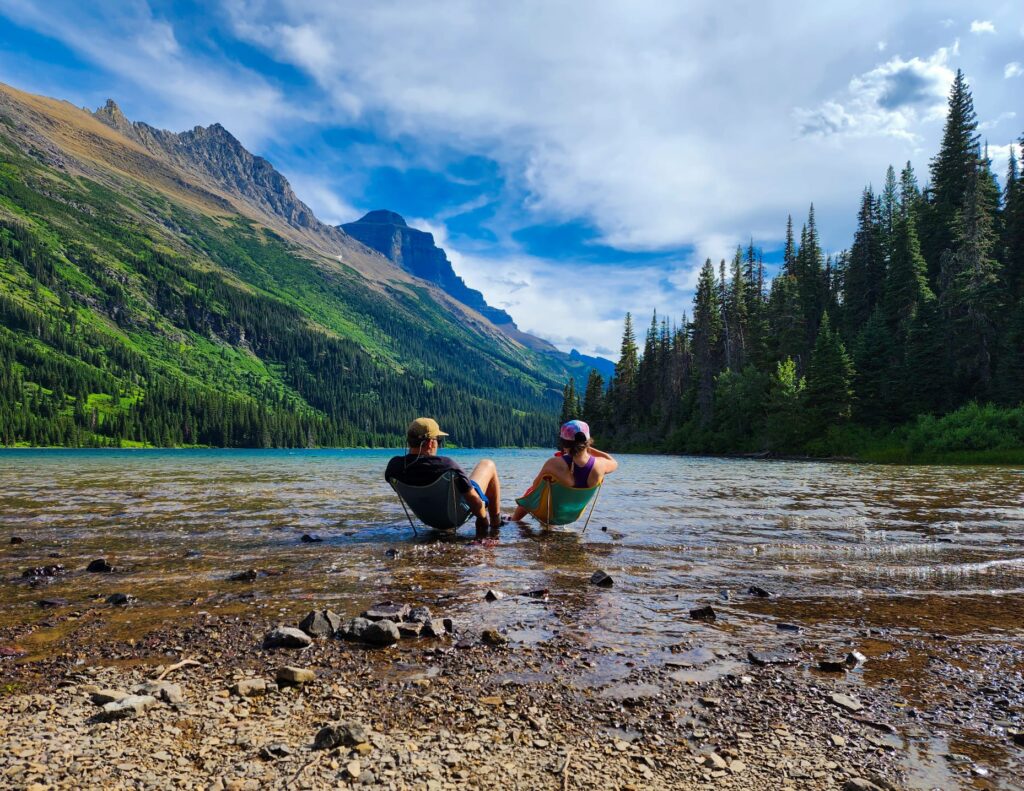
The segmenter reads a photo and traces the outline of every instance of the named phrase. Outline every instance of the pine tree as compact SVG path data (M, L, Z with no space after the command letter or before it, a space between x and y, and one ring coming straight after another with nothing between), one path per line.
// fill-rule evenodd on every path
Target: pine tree
M894 168L890 164L887 169L884 184L879 203L880 227L880 235L882 240L883 248L888 255L893 236L896 218L899 212L899 191Z
M882 286L877 277L884 266L884 256L879 229L876 223L874 210L875 200L870 188L866 188L862 194L856 230L847 265L843 313L845 336L852 339L857 337L880 302Z
M619 357L610 387L609 398L619 421L624 425L632 424L636 411L637 378L639 366L639 353L636 343L631 313L627 312L624 323L624 328Z
M948 110L940 150L931 163L931 187L926 221L922 229L922 249L928 264L930 280L934 282L940 272L943 253L953 248L957 215L964 210L969 186L976 180L978 157L977 120L972 96L962 71L958 69L949 95Z
M856 400L854 415L858 422L868 425L880 425L893 421L893 388L895 379L892 360L895 351L893 339L881 309L876 309L859 333L853 347L855 374L853 383Z
M921 253L916 230L916 221L911 213L897 217L894 233L891 264L888 271L885 292L885 314L889 329L902 345L905 340L909 325L922 301L934 297L927 281L927 266Z
M579 418L582 412L579 399L575 387L575 379L570 376L567 382L563 389L563 400L560 415L560 423Z
M746 365L746 340L748 333L748 307L749 303L746 292L747 281L744 269L742 248L737 247L732 263L731 272L731 279L725 301L725 324L729 327L728 336L732 345L727 357L727 365L730 370L739 371Z
M701 270L694 299L694 316L691 326L691 338L696 374L697 404L701 426L709 425L712 417L713 405L714 377L718 373L720 362L721 328L721 320L714 268L709 257Z
M582 407L583 418L590 426L592 435L603 433L605 420L604 389L603 376L595 369L591 369L589 374Z
M1011 300L1024 300L1024 180L1018 172L1018 162L1013 144L1011 146L1004 198L1004 216L1001 257L1004 263L1003 278L1004 287ZM1024 149L1024 135L1020 140L1020 144Z
M901 172L900 179L900 188L899 211L900 215L912 214L916 214L921 195L914 170L909 160Z
M852 384L854 368L838 333L832 330L828 314L823 315L809 366L805 396L808 422L816 435L824 434L829 428L846 422L850 419L853 396Z

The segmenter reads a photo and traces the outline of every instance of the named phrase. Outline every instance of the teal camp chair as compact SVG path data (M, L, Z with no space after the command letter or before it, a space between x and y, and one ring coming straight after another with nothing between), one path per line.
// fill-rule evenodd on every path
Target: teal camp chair
M595 487L585 488L569 488L545 477L533 491L515 501L544 524L550 526L561 526L576 522L582 515L588 504L592 505L582 532L585 531L595 508L601 484Z
M414 486L403 483L394 478L388 481L398 496L413 529L417 533L415 525L409 513L409 509L426 525L439 531L453 531L466 522L472 512L455 486L455 472L444 472L435 482L425 486Z

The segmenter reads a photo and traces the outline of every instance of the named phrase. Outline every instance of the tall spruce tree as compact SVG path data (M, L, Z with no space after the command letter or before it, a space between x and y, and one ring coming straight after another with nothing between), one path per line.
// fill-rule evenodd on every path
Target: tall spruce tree
M1010 299L1017 301L1024 299L1024 181L1018 171L1018 162L1013 144L1011 145L1004 197L1004 215L1002 245L1002 257L1004 265L1003 276L1004 287ZM1024 151L1024 135L1019 141Z
M823 314L808 371L805 395L809 424L816 436L825 433L829 428L846 422L850 419L853 397L852 383L854 372L853 365L838 333L832 330L828 314Z
M696 398L699 420L702 426L709 425L713 415L713 402L714 380L719 370L722 326L714 268L709 257L701 270L694 299L694 316L690 328L696 378Z
M570 376L567 382L563 389L563 401L560 414L560 422L563 423L580 417L582 411L579 398L576 391L574 378Z
M625 319L619 359L615 366L614 374L610 387L609 397L618 420L623 425L627 426L633 423L636 412L636 402L637 380L639 365L639 353L636 342L631 313L627 313Z
M847 267L843 310L845 338L855 339L881 301L882 284L878 278L884 266L884 256L881 237L874 212L875 200L869 186L862 194L856 229Z
M927 281L927 266L921 253L913 213L897 216L893 238L891 263L887 275L884 304L886 317L889 329L903 346L909 325L922 301L933 296Z
M853 384L856 397L854 416L860 423L873 426L881 425L893 421L894 389L895 381L893 359L895 348L892 336L882 311L878 307L860 331L853 346L853 358L855 373Z
M590 426L592 435L598 435L603 433L605 425L605 404L604 381L601 375L597 370L592 368L589 374L582 407L583 418Z
M947 115L939 151L931 163L931 186L925 222L922 232L923 241L922 250L929 268L929 277L933 284L939 275L944 252L953 249L957 215L963 211L969 187L976 179L978 160L978 144L977 121L972 96L962 71L958 69L950 92Z

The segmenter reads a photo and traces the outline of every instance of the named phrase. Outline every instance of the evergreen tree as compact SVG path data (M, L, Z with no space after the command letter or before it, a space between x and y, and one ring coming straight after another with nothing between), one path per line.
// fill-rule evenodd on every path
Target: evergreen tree
M720 364L721 328L722 327L714 268L709 257L701 270L694 299L694 317L690 328L696 378L697 404L701 426L707 426L712 419L714 382Z
M806 420L804 406L805 380L798 375L795 360L787 358L777 364L776 369L771 379L766 424L766 441L768 449L778 452L793 452L801 449L806 436Z
M603 378L597 370L592 368L589 374L582 407L583 418L591 428L592 435L602 434L605 421L604 388Z
M894 389L895 381L893 359L895 349L893 339L881 310L877 308L859 333L853 348L855 375L853 384L856 397L854 415L861 424L876 426L890 422L894 419Z
M636 411L637 380L639 365L639 352L636 343L631 313L627 312L624 322L623 338L621 342L619 359L616 364L613 378L610 387L609 398L619 422L624 425L632 424Z
M922 301L933 297L927 281L927 266L921 253L916 230L916 221L911 213L897 217L894 233L891 264L888 271L885 292L885 314L890 330L902 344L905 339L909 325Z
M581 418L582 410L575 386L575 379L570 376L567 382L563 389L563 400L560 415L560 423L564 423L570 420Z
M843 312L846 338L856 338L874 312L881 300L882 284L878 275L884 271L884 256L879 229L876 223L874 210L875 200L870 188L866 188L862 194L856 230L847 265Z
M853 365L838 333L833 331L827 313L822 319L809 366L805 396L808 422L816 435L822 435L831 427L849 421L853 397L852 384L854 373Z
M929 208L925 222L922 249L928 264L930 279L933 283L940 273L943 253L953 250L957 217L964 209L969 188L976 179L978 160L977 120L972 96L962 72L958 68L950 93L946 120L939 152L931 161L931 188L929 198Z
M1002 242L1003 278L1004 287L1009 299L1018 301L1024 299L1024 180L1018 172L1018 162L1013 144L1011 148L1004 197L1004 216ZM1024 135L1020 140L1020 145L1024 148Z

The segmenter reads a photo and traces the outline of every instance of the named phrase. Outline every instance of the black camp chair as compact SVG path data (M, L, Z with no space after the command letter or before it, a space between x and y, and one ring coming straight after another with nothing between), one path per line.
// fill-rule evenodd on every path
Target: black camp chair
M455 486L455 472L444 472L435 482L425 486L414 486L403 483L392 477L389 482L402 504L413 530L417 534L416 527L409 513L410 509L425 525L440 531L454 531L468 520L472 513Z

